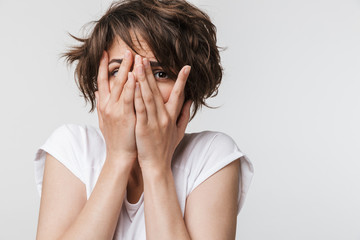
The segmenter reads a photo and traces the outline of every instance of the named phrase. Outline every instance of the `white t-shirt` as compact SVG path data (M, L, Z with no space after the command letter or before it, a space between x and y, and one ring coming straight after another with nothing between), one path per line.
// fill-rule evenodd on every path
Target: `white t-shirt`
M238 214L243 204L253 175L253 166L247 157L241 152L232 138L224 133L212 131L202 131L204 132L186 133L184 137L176 149L174 153L171 165L178 199L183 216L184 216L185 204L187 196L200 184L213 174L236 159L240 158L241 165L240 170L239 186L238 205ZM37 150L34 161L35 173L35 179L39 195L41 195L45 158L47 152L57 159L86 185L87 200L91 194L103 166L106 156L106 148L104 138L99 128L90 125L68 124L63 124L55 130L41 147ZM144 195L142 194L138 202L134 204L129 203L125 192L125 196L114 238L117 240L127 239L145 240Z

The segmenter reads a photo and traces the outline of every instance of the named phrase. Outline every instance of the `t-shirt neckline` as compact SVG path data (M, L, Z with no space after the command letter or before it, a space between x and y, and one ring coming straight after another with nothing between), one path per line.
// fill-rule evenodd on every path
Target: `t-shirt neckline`
M127 199L127 192L126 190L125 198L124 202L127 209L130 210L134 211L138 210L141 205L143 202L144 193L143 191L137 203L130 203Z

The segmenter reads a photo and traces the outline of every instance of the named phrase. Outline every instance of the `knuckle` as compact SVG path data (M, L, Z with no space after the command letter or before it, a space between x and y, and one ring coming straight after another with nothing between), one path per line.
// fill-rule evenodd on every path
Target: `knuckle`
M170 119L167 115L166 117L164 117L161 119L159 124L162 128L167 127L170 123Z
M105 111L105 107L103 105L99 104L98 107L98 111L100 111L100 113L104 113Z
M152 103L153 101L153 96L149 95L144 95L146 96L143 96L144 101L147 103Z
M142 114L145 113L145 107L141 106L138 106L140 107L136 107L138 108L136 109L138 113Z
M128 81L127 80L125 84L126 88L126 91L131 92L133 91L133 87L131 83Z
M155 97L162 97L162 96L159 91L160 90L155 90L153 94L154 94Z
M140 137L145 137L147 135L145 130L143 128L139 128L138 131L137 135Z
M112 116L112 112L110 108L111 107L106 107L104 111L104 116L107 118L111 118Z
M125 95L123 101L125 105L126 103L127 105L132 103L133 100L132 100L131 96L126 95L126 97Z
M145 78L138 74L138 78L137 79L141 82L145 82Z
M174 93L176 96L180 96L182 91L179 89L174 89Z

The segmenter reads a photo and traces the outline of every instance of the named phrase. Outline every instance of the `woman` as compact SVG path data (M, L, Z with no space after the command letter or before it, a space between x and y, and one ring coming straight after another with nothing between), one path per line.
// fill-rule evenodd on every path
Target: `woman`
M97 21L89 37L83 39L74 37L82 43L63 54L70 63L77 61L76 71L77 83L86 100L91 101L93 112L96 104L99 120L99 127L71 124L65 124L56 129L36 154L35 163L36 180L41 199L37 235L38 239L235 239L236 219L244 200L253 172L252 165L229 136L221 132L207 131L185 134L187 124L205 102L206 98L216 95L222 76L219 52L216 43L216 28L205 13L185 1L129 0L113 3L103 17ZM193 104L193 112L190 118L190 105Z

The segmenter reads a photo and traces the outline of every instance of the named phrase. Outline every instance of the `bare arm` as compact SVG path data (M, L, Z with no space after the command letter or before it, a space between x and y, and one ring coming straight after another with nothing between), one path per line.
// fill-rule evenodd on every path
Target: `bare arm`
M145 209L145 220L148 239L174 239L213 240L218 239L227 240L231 240L235 239L237 218L237 200L239 184L239 160L235 160L211 176L197 187L187 198L184 217L183 219L176 192L173 177L170 171L165 172L151 171L147 170L143 172L144 179Z
M96 105L99 119L99 126L106 143L106 160L90 198L86 202L86 193L84 184L58 161L47 153L43 182L43 191L40 208L37 240L47 239L80 239L92 240L112 239L122 205L129 176L132 167L137 157L135 138L135 123L136 119L133 104L135 88L135 80L133 75L129 72L132 65L132 52L126 50L117 76L111 79L114 83L110 92L108 61L108 53L104 50L99 66L98 81L98 89L95 93L97 101Z
M239 191L239 172L240 162L239 160L235 160L211 176L203 182L190 193L186 201L184 219L188 232L193 240L213 240L217 239L226 240L234 240L236 235L237 213L238 212L237 199Z
M112 239L120 212L125 194L127 182L131 169L131 165L125 163L130 161L116 161L120 164L115 164L115 161L110 161L106 160L90 198L86 202L86 193L84 184L63 165L48 153L46 159L43 182L43 187L41 199L37 235L37 240L47 239L74 239L79 240L84 239L89 240L94 239L98 240L107 239ZM121 166L120 162L124 162Z
M147 170L143 171L144 183L144 205L146 232L147 239L166 239L191 240L183 218L177 195L174 181L171 169L167 171L161 171L153 170L155 171Z

